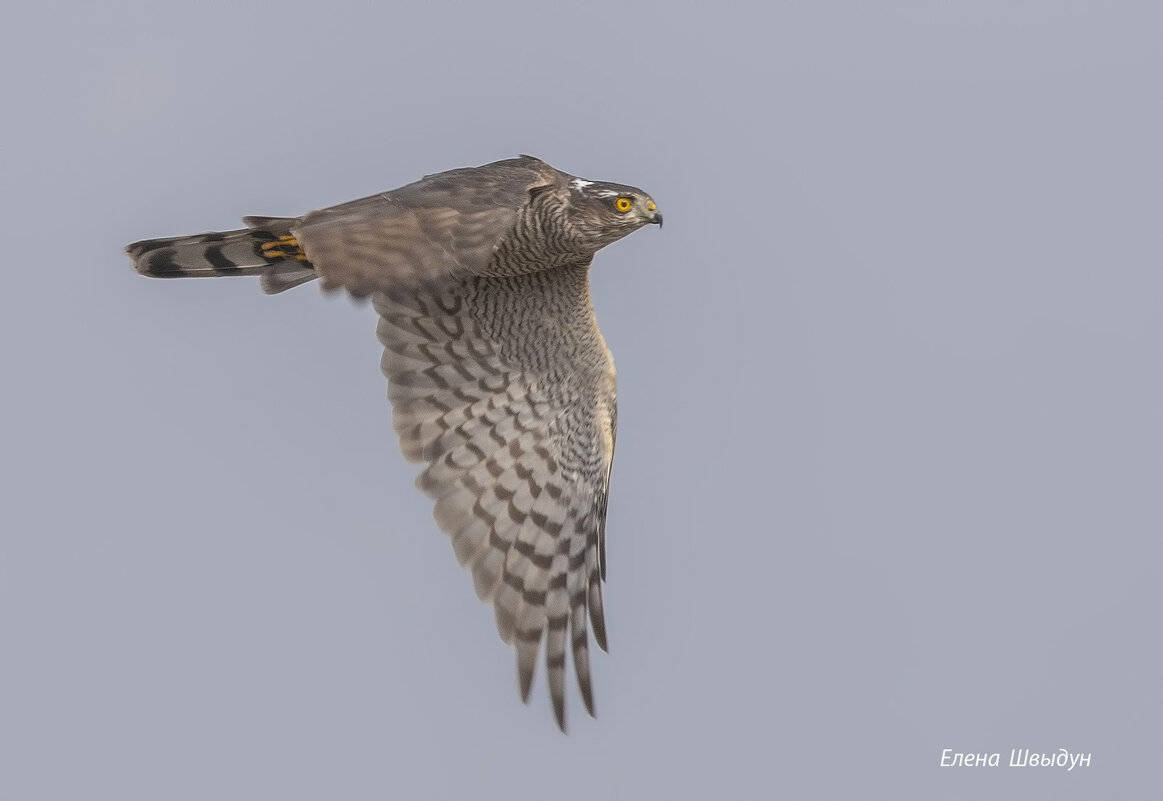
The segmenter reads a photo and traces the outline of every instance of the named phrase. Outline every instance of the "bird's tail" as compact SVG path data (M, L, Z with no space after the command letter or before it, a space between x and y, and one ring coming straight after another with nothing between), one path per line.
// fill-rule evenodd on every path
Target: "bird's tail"
M126 250L137 271L143 275L162 278L236 276L261 275L263 289L269 294L281 292L318 277L290 229L298 221L290 218L245 217L247 228L228 232L216 232L180 237L145 240L129 245Z

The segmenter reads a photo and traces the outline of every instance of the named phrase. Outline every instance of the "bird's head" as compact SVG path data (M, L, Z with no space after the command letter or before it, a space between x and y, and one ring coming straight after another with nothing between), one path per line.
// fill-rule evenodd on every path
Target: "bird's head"
M653 199L641 189L628 185L572 178L569 183L570 197L570 220L576 232L592 243L595 250L611 243L647 224L662 225L663 217Z

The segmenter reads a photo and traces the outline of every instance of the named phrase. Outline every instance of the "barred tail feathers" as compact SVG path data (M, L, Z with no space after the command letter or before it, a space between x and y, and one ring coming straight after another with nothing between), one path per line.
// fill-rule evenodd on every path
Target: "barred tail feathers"
M269 294L281 292L318 277L290 231L296 220L289 218L248 217L243 220L250 227L239 230L140 241L127 246L126 251L139 273L150 277L171 278L180 277L261 276L263 289Z

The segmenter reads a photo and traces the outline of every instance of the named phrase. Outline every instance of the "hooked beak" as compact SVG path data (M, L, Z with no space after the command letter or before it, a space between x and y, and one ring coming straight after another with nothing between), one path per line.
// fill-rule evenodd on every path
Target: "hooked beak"
M643 215L648 223L653 224L657 224L661 228L663 221L663 217L656 204L653 200L647 197L642 210L646 213Z

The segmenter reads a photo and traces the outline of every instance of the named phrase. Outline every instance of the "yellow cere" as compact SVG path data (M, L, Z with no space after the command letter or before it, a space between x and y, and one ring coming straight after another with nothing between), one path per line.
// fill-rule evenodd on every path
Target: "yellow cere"
M618 211L625 212L629 210L632 205L632 201L629 197L623 196L624 197L619 197L615 203L615 207Z
M649 200L646 205L646 209L651 212L656 211L657 207L653 200Z

